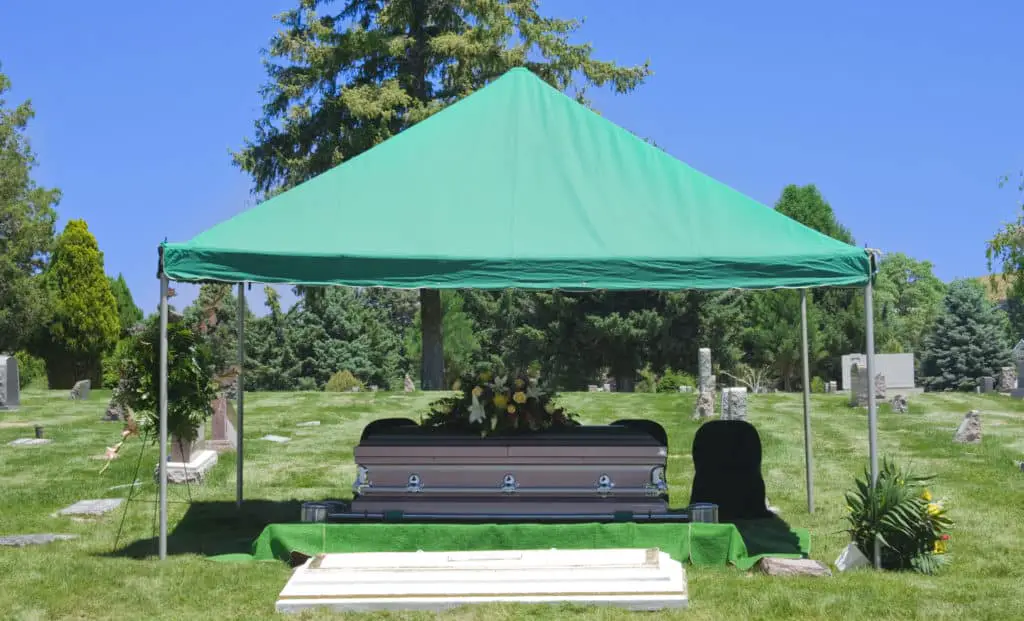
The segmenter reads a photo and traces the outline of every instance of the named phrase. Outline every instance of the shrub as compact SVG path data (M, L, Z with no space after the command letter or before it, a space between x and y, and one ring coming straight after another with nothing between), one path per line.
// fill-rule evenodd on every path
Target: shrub
M323 389L328 392L348 392L357 387L362 389L363 385L349 370L343 370L332 375Z
M647 393L654 393L659 392L659 381L654 372L651 369L649 364L640 371L641 380L636 384L635 389L636 392Z
M941 501L934 501L925 484L931 477L918 476L883 459L875 491L870 490L870 474L866 472L863 478L855 480L856 490L846 493L851 528L847 530L855 544L866 557L873 558L875 541L880 543L882 569L912 570L927 574L933 574L944 562L948 536L944 531L952 524Z
M677 392L680 386L688 386L692 388L696 388L696 381L693 375L683 372L667 368L657 383L657 392Z
M14 357L17 361L19 377L19 388L24 388L30 385L46 382L46 369L44 360L34 356L24 351L14 353Z
M812 393L825 393L825 381L820 377L816 376L812 378L811 383L810 389Z
M297 391L314 391L318 390L318 387L315 378L311 377L302 377L297 380L296 387Z

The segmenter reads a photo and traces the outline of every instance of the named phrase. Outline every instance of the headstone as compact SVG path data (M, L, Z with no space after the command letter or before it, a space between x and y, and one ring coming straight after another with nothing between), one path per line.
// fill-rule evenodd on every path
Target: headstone
M976 410L972 410L965 415L955 434L954 441L958 443L980 443L982 439L982 434L980 412Z
M681 393L690 393L694 391L693 387L688 385L681 385L676 389Z
M31 534L0 536L0 546L21 547L32 545L41 545L57 541L77 539L78 535L68 534Z
M22 439L17 439L8 443L9 446L32 446L49 444L53 440L46 438L20 438Z
M4 354L0 354L0 411L16 409L20 403L20 385L19 372L17 360L14 356Z
M596 385L588 385L588 392L599 392L599 387Z
M91 387L91 380L82 380L77 382L76 382L71 390L69 397L72 400L87 400L88 398Z
M174 457L167 464L167 482L173 484L179 484L197 482L202 482L218 461L218 452L208 449L201 449L192 451L187 462ZM154 482L159 483L159 467L154 469Z
M1020 382L1020 378L1024 377L1024 359L1017 359L1017 387L1011 394L1012 397L1019 399L1024 398L1024 383Z
M902 395L895 395L890 401L890 405L893 411L897 413L908 413L908 402L906 397Z
M99 499L83 500L75 503L59 511L58 515L89 516L97 516L102 515L117 508L123 502L124 498L109 498L105 499Z
M995 378L988 376L983 376L978 378L977 382L981 393L985 394L993 392L995 388Z
M997 391L1001 393L1007 393L1011 392L1017 388L1017 374L1014 367L1010 366L1000 368L999 374L997 380Z
M1020 339L1013 349L1011 353L1013 361L1020 363L1024 362L1024 339Z
M298 424L295 426L302 427L309 427L320 426L322 422L318 421L307 421L305 422L296 423Z
M793 576L798 575L822 577L832 577L832 572L824 563L811 559L799 559L764 557L758 562L758 567L764 574L772 576Z
M413 380L407 373L404 378L404 392L415 392L415 386Z
M836 381L830 381L829 384L831 393L836 393L839 391L838 386L838 382Z
M746 420L747 410L747 391L746 387L731 387L722 390L722 420Z
M915 388L914 354L910 353L901 354L875 354L873 371L886 377L887 388L899 391L909 391ZM866 367L868 357L864 354L848 354L841 357L841 369L842 389L851 390L853 384L850 372L852 364L856 363L862 372Z
M208 448L218 452L229 452L237 449L237 443L236 418L234 410L228 398L222 394L211 403L213 413L210 420L211 428L211 438L206 444Z
M260 439L277 443L284 443L288 442L291 438L270 434L268 434Z
M832 383L830 380L829 382L825 382L824 389L826 394L827 393L831 393L832 391Z
M103 417L101 420L105 422L111 422L120 421L124 419L123 411L123 407L112 398L106 409Z
M715 393L711 390L699 390L695 405L693 420L701 420L709 418L713 416L715 411L715 405L714 401Z
M874 379L874 386L876 399L885 400L886 398L887 387L885 374L877 373Z
M713 389L713 385L711 381L712 369L711 351L710 348L700 348L698 351L698 390L703 391L710 388Z
M857 363L853 363L850 368L850 406L857 407L867 404L867 396L866 375Z

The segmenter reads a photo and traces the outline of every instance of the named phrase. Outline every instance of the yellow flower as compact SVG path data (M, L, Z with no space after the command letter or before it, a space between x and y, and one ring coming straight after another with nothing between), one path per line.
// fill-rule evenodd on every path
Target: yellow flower
M472 393L474 396L479 397L483 394L483 388L479 386L477 386L473 389Z
M521 389L525 386L525 382L520 378L515 380L515 384L516 388Z
M513 399L516 403L521 404L526 403L527 397L525 393L521 392L517 392L513 395Z
M516 412L516 406L512 404L508 404L507 410L508 414L515 414Z
M488 382L493 378L493 374L489 371L485 371L480 374L480 380L484 382Z
M932 500L932 496L929 490L925 489L921 497L924 501L929 502L933 501Z
M927 505L927 511L930 516L934 516L938 515L941 511L941 506L937 503L932 502Z
M493 397L493 402L496 407L503 410L508 403L508 399L506 395L502 394L498 394Z
M947 550L946 546L946 542L941 540L936 540L934 543L933 552L936 554L944 554Z

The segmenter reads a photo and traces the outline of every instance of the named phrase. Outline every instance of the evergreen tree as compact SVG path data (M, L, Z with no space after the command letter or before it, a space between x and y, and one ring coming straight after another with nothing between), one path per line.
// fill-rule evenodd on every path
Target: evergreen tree
M122 274L118 274L117 278L108 277L113 295L116 301L120 328L122 338L128 335L130 330L142 321L143 317L142 311L134 302L133 298L126 282Z
M47 255L53 243L56 213L54 208L61 196L58 190L38 187L30 176L36 161L25 133L28 121L35 115L29 101L8 109L5 96L10 87L10 80L0 72L0 352L12 352L28 344L29 337L47 323L51 302L37 277L46 265Z
M335 3L328 0L301 0L299 6L280 15L281 30L272 39L265 59L270 81L265 90L264 114L255 127L255 138L234 156L236 164L253 176L255 193L266 196L294 186L356 156L491 82L513 67L525 66L557 89L568 92L586 104L586 86L608 86L624 94L636 88L650 73L647 64L627 68L594 59L592 45L569 42L582 22L541 16L537 0L347 0ZM429 318L421 324L423 387L440 388L443 381L442 301L437 291L421 290L421 311Z
M989 301L981 284L972 280L958 280L951 284L943 303L944 308L927 338L921 362L924 386L931 390L972 390L977 384L977 377L996 375L1000 367L1008 366L1011 360L1010 345L1006 338L1006 316Z
M96 241L83 220L71 220L67 225L55 244L51 262L45 276L45 282L51 291L54 302L53 320L43 338L42 353L46 363L51 388L69 388L76 380L89 379L97 386L101 384L102 358L115 346L120 331L117 304L108 279L104 272L103 258Z

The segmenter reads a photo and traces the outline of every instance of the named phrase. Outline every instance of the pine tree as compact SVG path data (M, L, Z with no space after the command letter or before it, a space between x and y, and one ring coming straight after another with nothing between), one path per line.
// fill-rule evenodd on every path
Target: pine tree
M539 13L537 0L384 0L301 0L298 7L278 16L282 28L272 39L265 59L270 81L264 89L264 116L256 123L254 139L235 155L235 163L253 177L255 193L266 196L285 190L352 158L488 84L513 67L524 66L555 87L586 103L586 86L611 86L617 93L629 93L650 74L648 64L626 67L594 59L591 44L571 44L569 38L580 28L581 20L544 17ZM420 290L421 302L424 388L440 389L443 382L442 302L437 290Z
M54 304L54 315L42 347L51 388L68 388L77 380L90 379L96 386L100 385L103 356L111 350L116 343L120 332L117 304L108 279L104 272L103 257L95 238L89 231L85 220L71 220L56 242L50 265L44 277L45 283L52 293Z
M122 274L118 274L117 278L109 277L110 286L116 301L122 338L128 335L131 330L142 321L143 317L142 310L135 304L129 288Z
M933 329L926 339L922 360L923 385L930 390L972 390L977 384L977 377L996 375L1000 367L1010 365L1010 345L1006 337L1006 316L987 299L982 284L972 280L958 280L951 284L944 300L944 309L936 321Z

